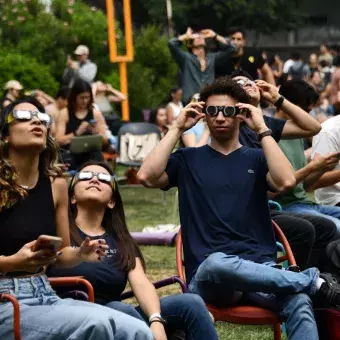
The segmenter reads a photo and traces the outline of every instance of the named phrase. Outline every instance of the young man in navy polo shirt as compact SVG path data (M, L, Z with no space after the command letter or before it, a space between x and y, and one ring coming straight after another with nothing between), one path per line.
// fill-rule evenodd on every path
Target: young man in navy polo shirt
M293 169L273 138L263 119L261 110L249 104L249 97L243 89L229 78L223 77L201 91L201 102L189 104L180 114L166 136L146 158L138 174L139 179L147 187L167 189L177 185L179 192L179 201L187 279L191 291L200 295L208 302L218 305L227 305L235 302L240 295L244 294L253 299L259 304L277 311L286 322L289 339L318 339L317 331L310 297L316 295L333 305L340 304L340 289L327 274L320 277L318 269L312 268L299 273L277 269L273 267L276 256L276 245L267 202L267 189L283 191L295 186L295 179ZM193 126L205 116L211 133L211 143L202 147L181 149L171 154L182 133ZM239 125L242 120L257 134L262 146L262 150L242 146L239 141ZM243 114L236 114L241 110Z

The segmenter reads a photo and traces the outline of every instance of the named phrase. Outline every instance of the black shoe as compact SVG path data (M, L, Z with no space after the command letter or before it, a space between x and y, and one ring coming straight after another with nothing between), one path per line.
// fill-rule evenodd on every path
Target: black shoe
M326 281L321 285L321 286L319 290L316 294L318 298L323 300L323 302L333 307L339 307L340 305L340 285L336 279L329 273L323 273L319 275L321 276L319 277Z

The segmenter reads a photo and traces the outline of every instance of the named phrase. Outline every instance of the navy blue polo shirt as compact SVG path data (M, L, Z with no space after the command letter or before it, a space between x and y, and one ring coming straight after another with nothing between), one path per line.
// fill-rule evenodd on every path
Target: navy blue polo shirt
M179 193L179 207L186 267L187 283L191 280L200 265L208 255L217 252L221 252L259 263L276 260L276 244L268 207L266 174L268 169L263 150L247 148L243 146L228 155L223 155L208 145L199 148L189 148L181 149L171 155L168 162L166 170L169 180L169 186L163 190L177 186Z
M244 123L240 125L239 138L240 143L245 146L252 148L262 149L261 143L258 138L257 134L252 130ZM275 141L278 142L280 141L283 129L286 123L285 120L267 116L263 116L265 122L268 128L272 130L272 136Z

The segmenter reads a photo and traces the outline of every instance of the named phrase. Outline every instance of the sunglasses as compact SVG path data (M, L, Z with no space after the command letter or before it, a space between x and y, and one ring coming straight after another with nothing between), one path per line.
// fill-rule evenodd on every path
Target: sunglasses
M72 189L76 183L75 180L80 181L88 181L94 178L95 176L101 182L110 185L114 190L116 185L115 182L115 176L112 176L109 174L97 172L85 171L81 171L76 174L71 184Z
M239 79L235 80L236 83L242 87L246 86L247 85L254 86L256 85L255 82L249 79Z
M219 112L222 112L223 116L226 117L234 117L239 114L243 114L247 116L248 118L249 114L249 113L247 109L241 109L237 107L233 106L214 106L210 105L205 107L204 110L205 113L210 116L217 116Z
M47 113L43 113L38 111L20 110L15 110L9 114L6 121L9 124L13 122L14 120L19 121L28 121L33 119L33 117L37 117L43 125L47 128L51 126L53 121L51 116Z

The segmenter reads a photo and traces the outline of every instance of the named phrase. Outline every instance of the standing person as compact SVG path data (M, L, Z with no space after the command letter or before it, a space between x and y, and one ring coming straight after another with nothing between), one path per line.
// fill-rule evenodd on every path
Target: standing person
M281 77L283 73L283 62L278 54L276 54L268 60L270 61L268 62L271 69L272 70L276 85L278 85L280 81Z
M183 91L183 99L184 103L188 102L194 94L199 92L202 87L206 84L212 83L214 81L215 73L215 63L221 61L222 62L226 60L235 49L232 45L228 44L225 38L211 30L207 29L197 33L194 33L191 28L188 28L185 34L180 35L178 38L173 38L169 40L168 45L171 53L181 72L181 83ZM215 39L220 45L222 51L215 53L207 52L206 40L207 38ZM184 52L181 48L183 42L187 43L188 52Z
M249 104L249 98L244 90L228 77L218 79L202 90L200 96L201 102L189 104L181 113L165 137L145 159L139 171L138 176L144 186L166 190L172 187L178 187L181 225L186 266L186 275L190 291L200 295L205 301L220 306L232 305L243 295L264 306L277 312L286 324L288 339L299 340L303 338L318 339L318 333L312 306L311 298L318 297L334 306L340 303L340 287L329 274L320 275L316 267L298 273L274 268L277 250L267 202L267 191L268 187L281 192L295 186L294 173L289 162L273 138L263 119L261 110ZM191 127L205 116L211 133L211 144L198 148L188 148L172 153L174 147L183 131ZM258 150L242 146L239 142L239 131L240 121L248 125L259 137L263 150ZM248 116L241 114L237 115L237 110L246 110Z
M299 80L305 80L310 74L309 67L303 61L300 53L299 52L295 52L292 54L292 58L293 62L288 71L288 79Z
M71 237L73 245L78 245L87 237L93 240L103 237L110 248L108 254L103 262L94 264L86 263L70 269L53 269L47 273L52 276L83 276L91 282L94 287L96 303L124 312L144 321L150 320L150 327L154 334L156 340L166 339L164 329L179 330L184 330L187 340L217 340L217 335L211 319L202 299L192 294L180 294L159 299L156 290L146 276L144 259L140 249L131 236L126 224L124 208L118 186L114 178L112 170L107 163L89 162L81 167L70 183L69 191L71 218ZM128 304L120 302L120 297L126 287L128 281L141 307L135 308Z
M106 126L104 118L100 111L93 108L93 98L92 89L89 83L79 78L74 84L70 91L67 108L61 111L56 126L56 142L63 149L68 150L71 142L74 137L86 135L98 134L102 136L105 142L106 138ZM80 154L68 154L68 152L64 155L71 158L66 163L71 163L71 169L76 169L83 163L91 159L102 160L101 152L95 152Z
M144 324L126 315L92 303L59 298L51 287L45 273L45 266L52 265L65 268L79 265L83 262L99 262L108 249L104 239L91 240L87 238L76 248L70 246L69 227L67 212L68 207L67 184L59 169L54 166L57 156L57 148L49 133L51 117L45 113L42 105L33 98L24 98L11 103L1 114L2 123L0 150L0 267L0 292L13 294L20 303L20 315L21 337L26 340L62 340L66 339L95 340L99 339L122 340L152 339L151 333ZM4 340L13 339L13 310L8 302L0 304L0 338ZM36 240L42 235L57 236L62 240L61 252L57 254L55 250L35 250Z
M96 76L97 72L97 65L92 62L89 58L89 54L90 52L88 47L84 45L79 45L74 52L76 56L78 61L74 61L70 56L67 57L66 68L64 71L62 79L63 79L63 83L71 88L77 79L81 79L91 84L94 80Z
M321 44L320 47L320 53L318 58L318 62L319 64L323 61L325 61L328 66L332 66L333 62L333 57L329 50L327 45L325 44Z
M20 90L21 92L23 90L23 86L16 80L10 80L5 84L4 88L4 92L3 96L0 101L0 111L10 104L12 102L16 100L20 97Z
M312 53L309 58L309 64L308 62L309 69L309 73L312 74L316 71L320 71L320 68L318 64L318 58L317 54L313 53Z
M150 112L149 121L149 123L151 123L157 126L161 132L162 139L168 131L168 120L167 111L165 107L159 107L155 109L154 109Z
M168 116L168 124L170 125L176 119L180 112L183 108L182 98L183 94L183 90L179 87L173 87L170 92L170 99L166 107Z
M261 74L263 79L269 83L275 85L275 82L273 74L268 64L263 58L261 54L257 49L250 47L246 46L246 38L244 30L240 28L231 28L229 32L228 36L232 44L236 47L236 51L232 54L228 60L222 60L216 63L216 78L222 76L229 75L236 70L240 69L245 71L250 74L253 79L259 79L259 71Z

